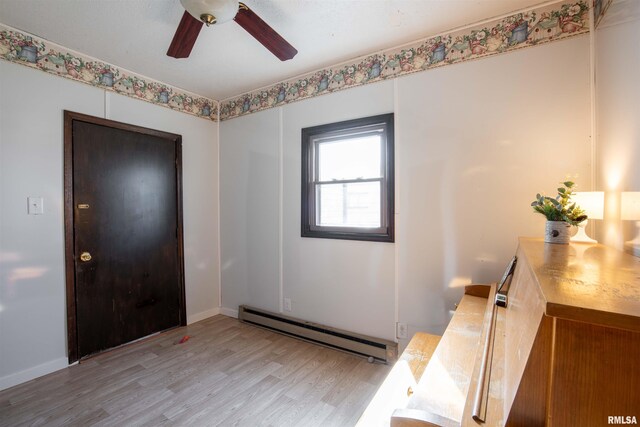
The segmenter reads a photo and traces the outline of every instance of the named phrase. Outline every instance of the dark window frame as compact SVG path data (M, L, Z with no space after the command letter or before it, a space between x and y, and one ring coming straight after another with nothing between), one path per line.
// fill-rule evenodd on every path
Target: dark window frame
M302 153L301 194L301 236L305 237L352 240L386 242L394 242L395 199L394 160L394 113L384 114L306 128L302 129ZM316 153L319 139L340 139L342 135L372 132L376 128L382 129L382 154L381 158L383 177L375 180L381 180L381 228L339 227L319 226L315 224L316 200L315 186L320 185L316 178L318 165ZM352 182L367 182L371 179L346 180Z

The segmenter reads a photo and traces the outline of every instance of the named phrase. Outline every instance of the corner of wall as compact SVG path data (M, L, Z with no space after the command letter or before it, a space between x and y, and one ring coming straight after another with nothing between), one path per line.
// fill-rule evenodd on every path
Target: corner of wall
M238 310L222 307L220 307L220 314L230 317L234 318L238 318Z
M220 308L221 307L215 307L215 308L201 312L190 315L187 316L187 325L191 325L192 324L206 319L210 317L212 317L221 313Z

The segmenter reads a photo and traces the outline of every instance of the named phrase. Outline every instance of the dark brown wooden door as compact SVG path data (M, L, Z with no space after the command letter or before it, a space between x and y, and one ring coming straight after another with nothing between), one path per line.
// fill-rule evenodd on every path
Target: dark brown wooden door
M179 183L180 139L169 133L170 138L128 129L118 128L80 120L72 120L73 209L74 223L73 231L78 359L184 323L184 287L183 283Z

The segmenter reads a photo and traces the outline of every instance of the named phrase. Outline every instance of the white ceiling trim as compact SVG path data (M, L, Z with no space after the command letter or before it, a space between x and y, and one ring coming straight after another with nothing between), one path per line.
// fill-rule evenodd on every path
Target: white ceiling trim
M0 58L5 60L110 91L184 113L214 121L218 120L218 101L210 99L135 73L117 66L69 49L49 41L0 23Z
M488 20L402 46L382 51L313 72L221 101L219 119L226 120L305 99L430 69L495 55L587 33L589 32L589 6L585 0L567 0L548 3L497 18Z

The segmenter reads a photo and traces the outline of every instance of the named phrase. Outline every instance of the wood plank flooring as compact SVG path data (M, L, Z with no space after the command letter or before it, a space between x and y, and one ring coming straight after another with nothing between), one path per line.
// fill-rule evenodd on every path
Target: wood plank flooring
M369 363L363 358L311 344L242 323L235 319L219 315L186 327L182 327L95 357L76 365L4 391L0 392L0 426L274 426L353 426L390 370L390 366ZM185 334L191 337L185 344L177 344Z

